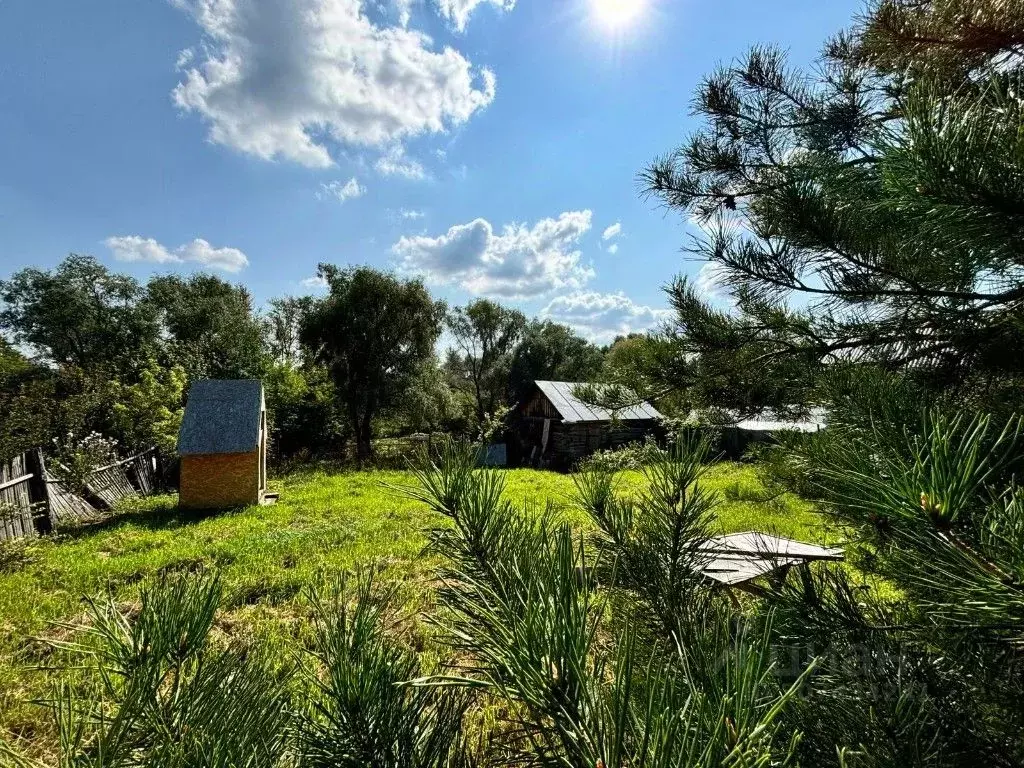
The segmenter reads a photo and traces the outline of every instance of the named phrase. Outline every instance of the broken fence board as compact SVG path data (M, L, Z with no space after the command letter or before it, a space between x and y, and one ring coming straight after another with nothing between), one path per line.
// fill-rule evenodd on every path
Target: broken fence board
M26 471L25 454L21 454L8 462L0 463L0 541L13 540L35 535L35 527L33 519L33 507L29 484L33 475Z

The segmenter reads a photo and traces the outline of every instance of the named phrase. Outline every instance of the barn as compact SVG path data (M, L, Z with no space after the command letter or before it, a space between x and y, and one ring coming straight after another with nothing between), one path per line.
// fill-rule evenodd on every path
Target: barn
M597 451L643 440L646 436L658 434L661 415L654 407L645 402L620 410L613 416L612 411L581 402L572 392L582 384L571 382L535 381L531 391L513 410L510 420L509 459L512 464L568 469L581 459Z
M178 443L178 452L181 458L179 490L179 505L184 508L203 509L227 508L262 503L266 490L266 458L267 436L266 410L262 382L253 380L200 380L193 383L189 391Z

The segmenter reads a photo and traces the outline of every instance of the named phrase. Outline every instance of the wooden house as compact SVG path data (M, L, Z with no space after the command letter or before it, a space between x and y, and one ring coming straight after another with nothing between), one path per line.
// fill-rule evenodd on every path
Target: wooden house
M581 459L597 451L643 440L646 436L657 434L661 415L654 407L645 402L620 410L613 415L611 411L582 402L572 393L580 384L569 382L536 381L530 393L513 411L510 422L509 459L512 464L568 469Z
M193 383L190 389L178 442L178 452L181 458L179 490L179 505L186 508L206 509L245 506L263 502L266 491L266 464L267 430L265 399L261 381L250 380L201 380Z

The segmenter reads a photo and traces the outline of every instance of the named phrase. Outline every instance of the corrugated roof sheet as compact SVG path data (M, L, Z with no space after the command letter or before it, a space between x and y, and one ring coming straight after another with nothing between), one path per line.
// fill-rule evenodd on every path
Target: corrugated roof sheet
M752 531L711 538L702 544L700 549L707 553L707 558L700 567L706 577L728 586L746 582L785 567L816 560L840 561L844 559L843 549L838 547L823 547Z
M178 442L178 451L180 455L247 453L257 449L259 442L261 413L263 406L263 387L259 380L198 380L190 388Z
M810 411L808 418L798 420L775 418L770 418L771 415L738 421L735 426L741 429L752 431L773 432L782 431L817 432L824 428L827 414L824 410L815 408Z
M573 389L584 384L571 382L535 381L537 385L552 404L565 422L570 423L608 421L612 421L612 412L607 409L587 404L573 396ZM650 404L644 402L619 410L615 415L618 420L653 420L662 418L661 414Z

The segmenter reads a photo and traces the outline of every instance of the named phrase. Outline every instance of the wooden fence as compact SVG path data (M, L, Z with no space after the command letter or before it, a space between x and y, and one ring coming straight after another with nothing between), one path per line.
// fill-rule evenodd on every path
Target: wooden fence
M36 452L27 452L6 463L0 464L0 540L9 540L35 535L38 529L38 525L34 518L41 512L38 502L41 501L40 480L38 469L34 462ZM42 527L47 528L45 522Z
M66 488L48 471L43 453L38 449L26 452L5 463L0 462L0 542L50 533L62 523L87 521L100 517L126 498L142 495L151 495L159 490L159 457L155 448L95 470L86 483L83 495L78 495Z

